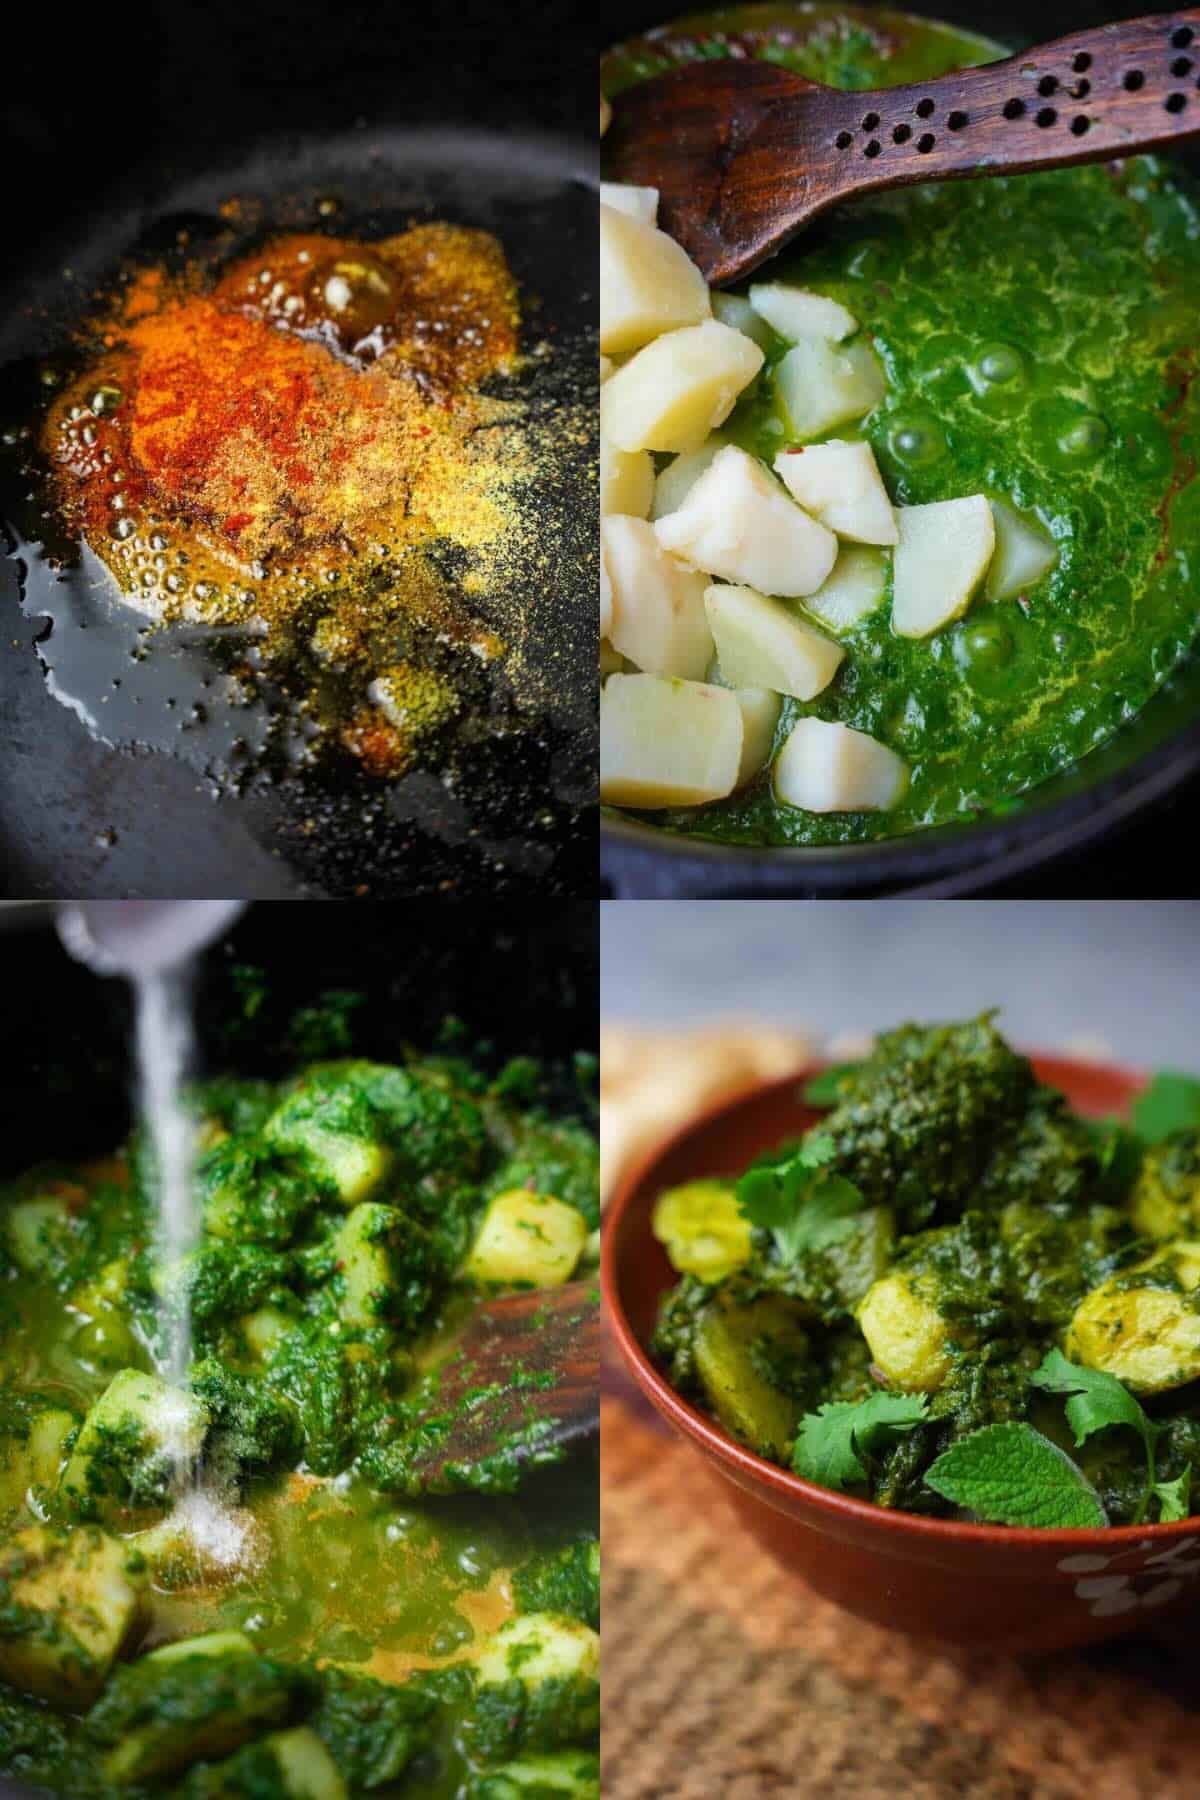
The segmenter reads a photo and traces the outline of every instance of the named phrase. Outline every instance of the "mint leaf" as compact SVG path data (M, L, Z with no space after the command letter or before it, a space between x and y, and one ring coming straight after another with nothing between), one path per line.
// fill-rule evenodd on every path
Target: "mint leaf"
M832 1107L838 1104L842 1097L842 1084L847 1077L857 1072L862 1065L858 1063L845 1063L823 1070L809 1081L803 1089L803 1100L810 1105L820 1107Z
M1132 1105L1132 1119L1135 1132L1147 1144L1156 1144L1174 1132L1186 1129L1200 1130L1200 1079L1187 1074L1171 1071L1158 1071L1146 1089Z
M772 1232L779 1255L785 1262L793 1262L805 1249L823 1247L847 1235L849 1215L862 1210L865 1202L860 1190L846 1178L822 1172L837 1152L833 1141L822 1133L812 1133L798 1146L791 1146L775 1159L761 1158L740 1178L735 1192L740 1210L753 1224Z
M935 1492L988 1522L1049 1529L1103 1527L1108 1521L1098 1494L1070 1457L1027 1423L1009 1422L984 1427L955 1442L927 1470L924 1483Z
M1155 1483L1153 1491L1160 1503L1159 1522L1174 1522L1190 1517L1190 1499L1191 1469L1189 1464L1175 1481Z
M1117 1378L1105 1372L1073 1364L1057 1349L1052 1349L1029 1378L1030 1383L1046 1391L1068 1395L1065 1414L1074 1432L1076 1445L1082 1445L1094 1432L1123 1425L1139 1433L1145 1449L1147 1462L1147 1482L1133 1522L1140 1523L1144 1517L1155 1482L1155 1445L1160 1429L1145 1413L1136 1399Z
M927 1402L923 1395L900 1395L880 1391L859 1402L833 1402L822 1405L816 1414L808 1414L802 1419L793 1454L793 1468L800 1476L837 1490L866 1481L867 1472L863 1459L883 1449L890 1436L910 1430L927 1417Z

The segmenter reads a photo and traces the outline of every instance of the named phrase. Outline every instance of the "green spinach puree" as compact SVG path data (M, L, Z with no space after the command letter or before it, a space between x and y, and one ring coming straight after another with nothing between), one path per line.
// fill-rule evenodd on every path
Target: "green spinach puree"
M144 1138L87 1167L44 1164L0 1189L0 1773L82 1800L161 1794L265 1800L348 1800L364 1794L467 1800L597 1796L598 1467L592 1452L564 1463L541 1444L506 1443L479 1465L456 1466L449 1494L424 1492L407 1453L437 1414L436 1367L483 1298L587 1274L598 1220L597 1142L526 1058L492 1078L459 1055L388 1065L349 1058L302 1067L282 1083L222 1077L192 1090L202 1150L194 1181L203 1234L183 1268L157 1260ZM166 1314L189 1303L194 1357L186 1390L162 1379Z
M816 815L775 803L769 773L723 802L643 816L676 832L743 844L825 844L885 837L1005 807L1023 792L1086 754L1134 716L1188 652L1200 627L1200 394L1193 383L1200 332L1200 210L1189 178L1154 157L1138 157L1125 163L926 187L843 207L770 268L772 278L797 280L846 304L873 342L889 382L885 400L861 423L895 504L921 504L982 492L1040 521L1058 546L1058 566L1011 601L976 600L962 621L924 640L904 640L891 632L890 580L883 604L843 638L847 658L830 688L809 704L785 698L774 750L806 712L876 736L911 764L910 790L894 812ZM1003 53L984 39L883 9L752 6L694 16L610 53L603 66L609 92L692 58L736 53L763 57L835 86L862 88L917 80ZM722 435L769 462L792 441L772 395L771 370L787 349L780 339Z

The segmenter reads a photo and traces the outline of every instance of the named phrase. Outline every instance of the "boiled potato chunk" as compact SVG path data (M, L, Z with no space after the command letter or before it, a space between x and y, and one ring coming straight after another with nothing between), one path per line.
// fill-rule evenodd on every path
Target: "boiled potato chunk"
M708 434L726 420L742 390L754 379L763 363L763 354L749 339L712 319L703 323L666 333L637 353L602 386L600 404L601 431L615 445L628 451L649 450L682 453L700 448Z
M713 434L698 450L677 456L661 470L656 479L654 495L649 516L653 522L681 508L695 483L709 467L725 443L718 434Z
M1058 559L1057 545L1038 523L1030 520L1002 501L990 501L995 529L995 551L988 570L985 592L989 600L1002 600L1014 597L1031 587L1056 566Z
M664 679L651 675L615 675L609 676L601 695L600 794L605 803L650 809L699 804L728 795L738 781L744 730L741 707L732 691L707 684Z
M882 602L886 586L886 562L881 551L851 544L842 548L830 576L818 591L804 600L805 609L814 614L823 625L836 633L850 630L877 609Z
M607 639L602 638L599 647L599 672L602 679L614 673L634 672L633 666L629 661L614 650Z
M737 687L761 687L809 701L826 688L845 657L842 649L796 616L785 605L749 587L713 585L705 592L705 603L723 677Z
M775 372L776 391L795 439L815 438L836 427L871 411L883 397L886 388L883 375L868 344L859 341L843 349L823 339L806 337L796 344L781 361Z
M713 641L704 603L705 577L683 567L663 550L653 528L644 521L617 516L601 521L601 550L611 586L611 617L607 633L612 647L646 673L695 680L703 679L713 652Z
M779 802L817 813L889 810L901 800L908 783L908 767L900 757L872 737L844 725L805 717L794 726L774 763L774 787Z
M1140 1234L1156 1240L1187 1238L1200 1228L1200 1130L1176 1132L1147 1152L1130 1196L1129 1209L1134 1225Z
M763 1343L783 1353L787 1360L802 1364L811 1348L803 1326L803 1309L795 1302L776 1295L750 1299L734 1283L721 1288L700 1316L695 1337L696 1371L708 1402L725 1430L760 1454L783 1460L794 1436L801 1409L795 1398L768 1379L758 1349Z
M601 435L599 464L600 474L600 516L621 514L643 519L648 515L655 492L655 471L649 452L629 452L619 449Z
M129 1369L119 1372L87 1413L60 1479L58 1492L64 1503L75 1508L84 1518L123 1523L144 1510L164 1511L169 1504L172 1487L180 1475L187 1473L199 1456L209 1424L208 1409L196 1395L168 1384L155 1374Z
M716 1284L748 1261L751 1248L752 1226L737 1204L734 1183L705 1178L666 1191L656 1200L651 1221L654 1235L662 1243L674 1268L680 1273L689 1273Z
M739 789L754 779L769 760L781 708L780 695L773 690L761 687L743 687L734 690L743 718L743 746L736 784Z
M603 544L601 541L599 556L599 630L602 643L608 636L612 620L612 588Z
M808 512L842 538L869 545L895 545L898 534L895 515L869 443L833 441L782 452L775 459L775 469L794 498Z
M710 295L713 314L721 322L751 338L765 352L772 347L774 335L766 320L756 311L746 297L724 292L714 292Z
M657 188L627 184L602 182L600 192L602 203L646 224L652 226L656 224L659 196Z
M798 507L755 458L734 446L725 446L692 487L682 507L656 522L655 529L662 547L710 575L773 595L801 598L817 590L828 577L837 555L837 538ZM750 676L741 680L726 668L726 675L735 685L756 684Z
M93 1525L63 1531L38 1524L8 1536L0 1550L0 1679L22 1692L71 1706L87 1705L102 1687L116 1657L131 1630L139 1606L138 1592L126 1569L130 1554L125 1546Z
M710 318L709 292L703 276L676 241L654 226L606 204L600 206L600 351L615 356L640 349L658 336Z
M1109 1373L1136 1392L1155 1393L1181 1386L1200 1377L1200 1295L1200 1240L1175 1242L1095 1288L1079 1305L1068 1330L1065 1348L1068 1359ZM1147 1278L1143 1286L1136 1280L1143 1273Z
M890 1383L908 1392L934 1392L943 1385L950 1371L947 1324L931 1299L911 1276L899 1272L883 1276L872 1284L858 1306L857 1319L869 1346L873 1361Z
M601 355L599 361L600 379L601 385L614 371L615 366L611 359L605 356Z
M893 593L893 627L898 635L913 639L928 636L964 614L983 577L994 553L995 531L991 507L984 495L896 509L899 538L895 554Z
M481 1283L523 1284L542 1289L560 1285L571 1277L588 1237L586 1221L577 1209L549 1195L541 1195L523 1187L496 1195L488 1205L462 1273L469 1279Z
M812 338L839 342L857 330L858 322L845 306L822 295L783 282L755 283L749 290L749 304L782 337L791 342Z

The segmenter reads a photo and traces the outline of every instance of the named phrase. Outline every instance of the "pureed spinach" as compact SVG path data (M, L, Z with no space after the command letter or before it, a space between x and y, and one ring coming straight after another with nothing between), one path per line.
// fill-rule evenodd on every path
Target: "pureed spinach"
M848 655L832 685L811 704L784 698L772 758L802 715L839 721L880 739L912 765L909 792L894 812L813 814L775 803L768 769L747 789L707 806L642 815L672 831L743 844L827 844L877 839L998 809L1112 736L1169 676L1200 631L1200 395L1193 381L1200 335L1200 205L1190 180L1157 159L922 187L845 206L770 266L771 279L794 280L845 303L871 338L888 376L887 398L865 421L832 434L869 440L894 503L912 506L982 492L1040 518L1058 545L1058 567L1012 601L975 600L962 620L924 640L904 640L891 631L891 579L881 607L840 639ZM610 93L680 62L738 50L846 89L919 80L1004 53L984 39L895 12L815 5L745 7L694 16L609 54L603 72ZM782 339L721 434L769 463L791 440L769 376L787 348Z

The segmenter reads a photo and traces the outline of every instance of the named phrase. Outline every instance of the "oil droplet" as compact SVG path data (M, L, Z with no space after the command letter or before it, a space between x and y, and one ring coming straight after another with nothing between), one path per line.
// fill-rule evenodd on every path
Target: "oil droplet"
M1087 413L1058 438L1058 448L1063 455L1073 460L1090 461L1104 451L1109 439L1109 428L1105 421L1097 415Z

